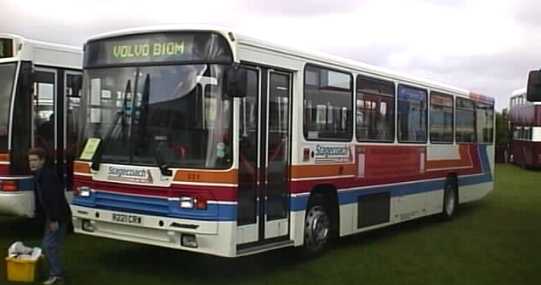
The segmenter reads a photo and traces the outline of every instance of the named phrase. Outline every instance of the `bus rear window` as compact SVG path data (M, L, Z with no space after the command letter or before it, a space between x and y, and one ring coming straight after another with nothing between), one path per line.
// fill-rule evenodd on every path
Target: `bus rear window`
M493 125L494 121L493 120L494 112L493 105L484 104L479 102L476 107L476 127L477 135L479 143L493 143Z
M467 143L476 141L475 126L475 106L473 101L467 99L461 98L456 98L456 141L459 142Z

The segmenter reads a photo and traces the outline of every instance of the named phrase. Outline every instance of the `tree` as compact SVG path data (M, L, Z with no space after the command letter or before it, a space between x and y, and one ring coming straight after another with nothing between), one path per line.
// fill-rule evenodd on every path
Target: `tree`
M509 129L508 124L507 113L505 109L504 109L502 113L498 112L496 114L496 144L499 145L505 145L509 144Z

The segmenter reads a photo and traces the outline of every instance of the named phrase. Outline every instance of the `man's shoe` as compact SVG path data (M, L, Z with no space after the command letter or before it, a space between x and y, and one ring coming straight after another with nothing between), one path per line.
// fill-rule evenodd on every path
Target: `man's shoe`
M62 282L62 278L60 277L54 276L49 277L46 281L45 280L42 284L46 285L50 285L57 284Z

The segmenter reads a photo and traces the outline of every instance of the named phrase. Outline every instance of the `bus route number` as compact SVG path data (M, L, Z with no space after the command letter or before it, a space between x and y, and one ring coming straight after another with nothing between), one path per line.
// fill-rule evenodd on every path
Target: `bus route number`
M197 181L200 180L200 175L196 173L188 173L187 176L187 180L193 181Z

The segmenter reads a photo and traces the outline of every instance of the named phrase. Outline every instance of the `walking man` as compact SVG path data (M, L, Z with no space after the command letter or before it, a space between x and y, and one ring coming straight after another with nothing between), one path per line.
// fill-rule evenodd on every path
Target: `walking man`
M37 198L37 207L40 207L45 216L45 229L42 243L42 247L45 252L49 266L49 276L47 280L42 283L47 285L54 284L62 281L64 276L64 271L60 256L64 241L67 225L70 218L70 209L65 197L63 186L54 169L46 165L46 152L41 148L33 148L28 153L29 166L34 176L35 193Z

